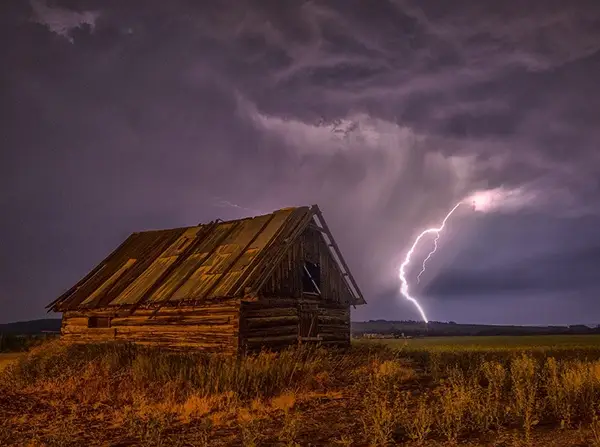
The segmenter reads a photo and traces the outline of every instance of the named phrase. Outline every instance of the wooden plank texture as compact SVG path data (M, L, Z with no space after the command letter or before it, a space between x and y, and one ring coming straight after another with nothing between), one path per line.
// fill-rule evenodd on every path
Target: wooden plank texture
M115 341L124 341L147 345L178 348L186 348L233 353L237 351L239 335L239 300L231 300L224 303L208 303L204 306L181 308L164 307L155 316L150 309L140 309L131 313L127 311L116 311L112 309L100 309L86 312L78 311L67 312L63 315L62 330L62 337L66 342L85 343ZM107 315L110 319L110 328L87 328L88 317Z

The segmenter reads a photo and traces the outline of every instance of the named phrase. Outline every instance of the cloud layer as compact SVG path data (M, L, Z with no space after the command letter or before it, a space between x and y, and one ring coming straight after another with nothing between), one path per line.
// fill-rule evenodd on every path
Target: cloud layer
M3 4L0 52L6 70L2 74L0 116L6 124L5 149L0 156L0 203L4 209L0 230L9 237L0 247L0 287L4 321L40 315L38 309L72 284L130 232L240 216L298 204L319 203L370 303L356 317L416 318L413 308L398 297L397 267L419 229L437 223L455 202L482 190L513 192L483 216L465 209L452 221L419 291L433 319L488 319L469 304L475 291L488 310L505 306L497 295L525 296L530 291L564 316L560 294L585 302L600 283L591 278L556 283L557 270L584 269L592 260L562 264L561 253L581 253L600 242L596 233L599 188L600 100L596 85L600 75L600 8L593 2L530 1L525 3L414 1L360 2L281 2L227 1L212 5L188 1L125 2L88 0L84 2L35 2L18 6ZM574 321L586 318L581 306L564 318ZM540 315L539 324L554 318Z

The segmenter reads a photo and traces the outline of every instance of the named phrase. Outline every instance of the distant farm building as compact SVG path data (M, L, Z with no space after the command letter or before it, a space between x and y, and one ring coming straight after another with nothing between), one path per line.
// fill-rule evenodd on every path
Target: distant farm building
M219 220L193 227L133 233L110 255L73 287L48 306L50 310L63 313L61 333L63 339L74 342L124 341L171 347L188 347L212 351L238 353L267 349L276 349L297 343L316 342L320 344L344 346L350 344L350 307L366 303L318 207L314 205L279 210L267 215L225 222Z

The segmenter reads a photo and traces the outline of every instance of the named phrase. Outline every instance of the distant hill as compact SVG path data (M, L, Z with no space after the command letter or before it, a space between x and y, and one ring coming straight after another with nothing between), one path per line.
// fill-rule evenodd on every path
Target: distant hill
M38 319L40 320L22 321L4 324L0 324L0 333L8 334L25 335L39 334L45 332L51 331L52 332L56 332L60 331L61 325L61 319Z

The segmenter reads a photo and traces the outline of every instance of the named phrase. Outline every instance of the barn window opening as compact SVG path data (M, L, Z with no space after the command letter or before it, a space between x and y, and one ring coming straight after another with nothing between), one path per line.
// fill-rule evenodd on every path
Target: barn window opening
M110 328L110 318L108 317L89 317L88 320L88 328Z
M303 275L302 280L304 294L305 293L321 295L321 286L320 269L320 265L316 263L305 261L303 268Z

